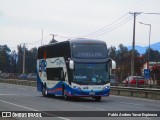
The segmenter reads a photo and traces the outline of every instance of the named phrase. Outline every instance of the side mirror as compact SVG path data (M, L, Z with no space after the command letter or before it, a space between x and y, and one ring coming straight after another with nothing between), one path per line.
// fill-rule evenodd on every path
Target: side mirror
M116 65L115 60L114 62L113 59L111 65L112 63L111 68L112 69L116 69Z
M74 69L74 64L73 60L70 60L69 63L69 67L70 69Z

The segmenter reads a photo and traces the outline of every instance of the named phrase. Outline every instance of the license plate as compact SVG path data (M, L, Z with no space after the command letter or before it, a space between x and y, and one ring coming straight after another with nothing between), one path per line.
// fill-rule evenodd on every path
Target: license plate
M90 92L89 95L95 95L95 92Z

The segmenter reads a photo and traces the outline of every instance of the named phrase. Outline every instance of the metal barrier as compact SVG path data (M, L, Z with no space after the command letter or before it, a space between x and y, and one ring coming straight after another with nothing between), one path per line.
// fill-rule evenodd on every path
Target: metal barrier
M111 94L117 95L128 96L135 97L146 98L160 100L160 89L146 88L142 88L128 87L113 86L111 88Z
M37 83L36 81L27 80L23 80L11 79L0 79L0 82L3 83L15 84L20 85L32 86L36 87Z

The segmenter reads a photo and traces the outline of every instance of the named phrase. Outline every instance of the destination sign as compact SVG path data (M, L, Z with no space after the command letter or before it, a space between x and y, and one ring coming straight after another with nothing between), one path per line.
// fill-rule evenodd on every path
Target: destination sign
M73 57L80 58L106 58L107 56L107 50L105 45L74 45L73 48Z

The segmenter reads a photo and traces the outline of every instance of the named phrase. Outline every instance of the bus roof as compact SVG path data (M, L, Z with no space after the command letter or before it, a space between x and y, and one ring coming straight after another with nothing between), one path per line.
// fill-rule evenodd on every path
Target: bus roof
M101 40L91 39L82 38L78 38L76 39L70 39L65 41L52 43L45 45L39 47L39 48L44 47L52 46L53 45L57 44L68 43L72 44L75 43L79 43L92 44L98 43L101 44L107 44L105 42Z
M41 46L38 48L38 59L48 58L59 57L72 58L73 56L72 57L73 53L73 49L72 45L73 46L77 44L85 44L90 46L91 45L101 45L106 46L106 48L103 48L107 50L107 48L106 44L105 42L100 40L91 39L77 38L79 39L74 39L65 41L52 43L47 45ZM77 47L77 49L75 50L74 51L81 51L79 50L83 50ZM103 59L106 60L107 56L106 54L106 57ZM92 59L90 58L88 57L88 59ZM75 59L77 59L76 57Z
M91 39L82 38L79 38L70 40L69 39L70 43L83 43L88 44L86 43L90 44L95 43L103 44L107 44L105 42L101 40Z

